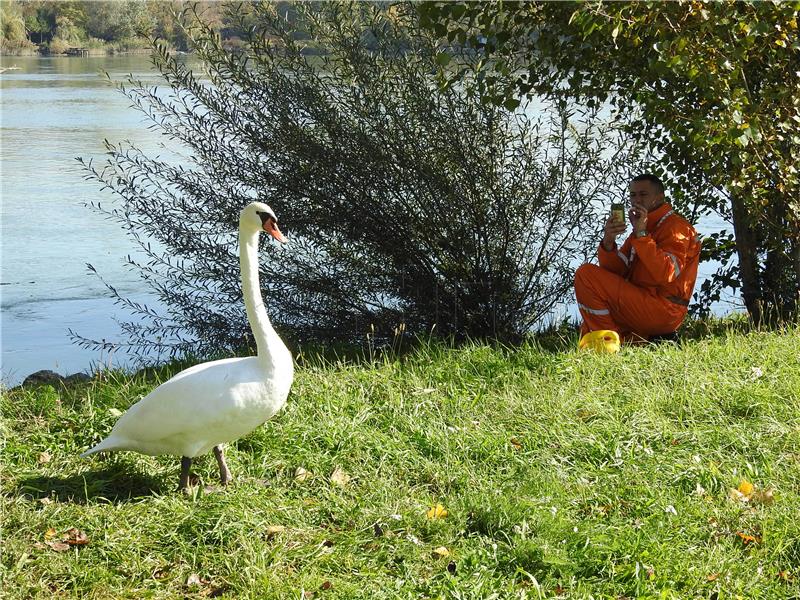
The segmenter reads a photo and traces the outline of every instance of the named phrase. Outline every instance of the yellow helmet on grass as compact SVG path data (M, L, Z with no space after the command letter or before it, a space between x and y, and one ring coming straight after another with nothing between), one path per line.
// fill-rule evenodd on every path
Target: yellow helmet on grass
M603 352L614 353L620 351L621 341L617 332L612 330L597 330L585 334L580 340L578 345L579 349L592 349L599 352Z

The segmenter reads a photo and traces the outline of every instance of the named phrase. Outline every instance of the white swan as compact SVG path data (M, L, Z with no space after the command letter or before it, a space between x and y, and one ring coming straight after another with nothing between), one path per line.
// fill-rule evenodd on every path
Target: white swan
M257 343L257 356L225 359L199 364L182 371L156 388L129 409L117 422L108 437L82 455L111 450L130 450L150 455L169 454L181 456L180 489L187 490L192 459L213 449L219 466L221 484L226 485L232 478L225 461L221 445L246 435L278 412L285 404L293 379L293 364L291 354L271 325L260 292L258 269L258 237L262 229L281 242L285 241L277 225L277 220L270 206L255 201L241 211L239 223L240 264L244 299L248 320Z

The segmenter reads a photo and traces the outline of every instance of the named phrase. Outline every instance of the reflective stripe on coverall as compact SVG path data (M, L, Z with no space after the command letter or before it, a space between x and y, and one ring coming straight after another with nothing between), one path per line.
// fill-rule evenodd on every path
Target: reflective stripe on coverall
M575 273L575 295L583 320L581 334L600 329L615 330L624 338L630 335L644 337L673 332L679 327L686 313L696 280L700 251L700 242L695 230L685 219L674 213L666 203L648 213L646 229L649 235L640 238L630 235L621 247L606 251L601 244L598 250L599 265L583 264Z

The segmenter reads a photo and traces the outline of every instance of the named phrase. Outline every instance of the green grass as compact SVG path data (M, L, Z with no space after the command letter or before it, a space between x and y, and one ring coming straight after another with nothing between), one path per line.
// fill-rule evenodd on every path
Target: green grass
M235 482L223 493L176 494L178 459L122 453L85 461L77 455L109 432L118 414L169 374L168 370L137 376L114 374L71 389L10 390L3 394L3 588L6 597L157 598L207 597L274 598L798 598L800 590L800 329L778 333L729 332L676 345L628 348L613 356L527 346L511 350L474 345L458 349L430 346L378 364L305 362L300 368L285 411L227 451ZM744 479L775 494L773 504L735 501L728 493ZM46 544L73 526L85 532L90 542L59 553ZM214 483L216 465L210 456L195 467L206 483ZM438 502L448 509L445 519L429 520L425 511ZM353 478L343 488L329 479L336 467ZM304 482L294 480L298 466L312 473ZM432 552L443 545L451 555L437 558ZM758 541L745 544L737 533L755 536ZM286 529L273 535L267 527L278 525ZM194 574L200 585L186 585Z

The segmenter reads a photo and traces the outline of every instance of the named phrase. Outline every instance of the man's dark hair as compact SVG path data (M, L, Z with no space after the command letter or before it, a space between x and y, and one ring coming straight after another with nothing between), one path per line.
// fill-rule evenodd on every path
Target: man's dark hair
M631 182L644 181L648 181L655 185L657 189L660 193L664 193L665 189L663 184L661 180L656 176L652 174L648 173L644 173L633 178Z

